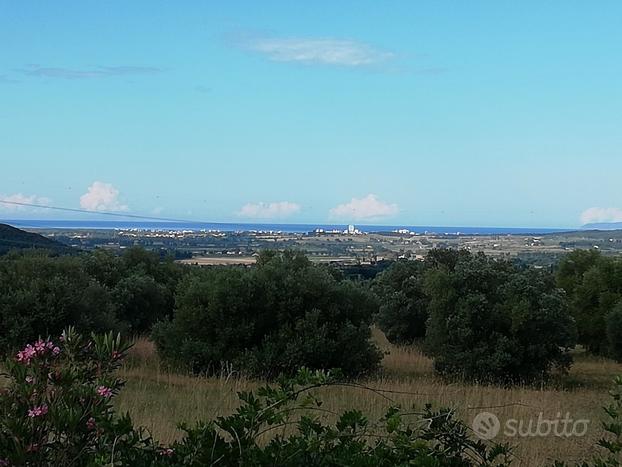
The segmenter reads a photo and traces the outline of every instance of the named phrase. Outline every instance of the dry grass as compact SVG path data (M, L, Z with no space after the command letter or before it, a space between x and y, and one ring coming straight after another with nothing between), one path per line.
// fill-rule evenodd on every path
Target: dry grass
M601 436L600 423L603 414L601 408L608 400L607 388L613 376L622 373L622 366L607 360L578 355L576 364L570 374L540 388L526 387L505 388L464 384L448 384L435 377L430 360L414 349L392 347L380 332L374 331L375 338L388 353L384 358L384 375L361 383L369 387L381 389L390 400L369 390L349 387L330 387L318 390L327 409L338 411L350 408L361 409L373 418L381 416L389 405L398 403L406 407L419 406L431 401L436 407L454 407L460 417L470 424L473 417L483 409L494 413L503 421L512 418L525 421L536 420L541 411L546 418L555 418L568 412L573 419L590 419L588 435L580 438L533 437L504 440L516 446L517 465L534 466L548 464L554 459L572 461L584 459L592 455L594 442ZM120 395L118 404L120 409L129 411L138 424L148 427L157 439L169 442L181 434L175 427L178 422L191 422L230 413L237 405L236 392L253 388L261 383L237 378L195 377L169 372L159 366L152 344L145 340L138 340L131 356L121 375L129 381L126 388Z

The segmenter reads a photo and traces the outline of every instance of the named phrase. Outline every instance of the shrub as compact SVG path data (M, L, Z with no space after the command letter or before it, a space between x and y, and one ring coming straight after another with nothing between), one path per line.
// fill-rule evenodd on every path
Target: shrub
M10 255L0 258L0 354L10 351L25 341L33 340L42 335L58 335L64 327L72 325L85 332L103 332L107 331L141 333L148 332L154 322L172 314L174 290L183 272L183 268L168 261L161 262L158 256L140 249L130 249L126 256L117 257L109 253L99 251L72 257L66 256L54 257L40 251Z
M421 262L415 261L397 261L377 277L374 283L374 291L378 294L381 304L376 321L379 327L384 333L389 341L396 344L410 344L421 341L425 337L429 300L424 288L425 265Z
M86 331L94 330L101 331L113 329L119 330L110 296L107 291L85 273L81 259L74 257L50 257L41 253L0 260L0 353L18 347L23 342L33 340L42 335L58 335L67 324L77 325Z
M610 351L607 335L607 317L616 305L622 298L622 263L619 259L602 256L599 252L577 250L567 255L560 264L557 276L557 283L568 293L571 312L577 322L578 332L578 343L586 347L590 352L601 355L608 355Z
M620 301L612 311L607 316L606 321L607 341L609 348L609 355L617 361L622 363L622 301Z
M425 278L428 271L438 269L453 271L457 263L471 255L468 251L460 249L432 249L427 254L424 262L416 261L396 261L384 272L378 276L374 282L374 290L378 295L381 303L376 322L389 341L395 344L420 344L426 336L430 300L425 287Z
M70 328L58 341L40 339L26 347L5 364L11 385L0 395L0 465L74 466L85 465L150 465L149 460L156 458L157 448L141 430L134 430L129 416L115 417L112 400L124 384L113 375L128 350L119 337L113 338L112 334L96 336L87 341Z
M155 327L153 337L161 356L167 361L188 366L196 372L215 372L226 362L248 373L272 378L280 374L293 374L301 365L316 369L327 368L340 368L348 377L372 371L378 366L381 356L375 345L370 342L370 324L377 307L374 297L369 291L349 281L338 281L327 268L313 265L303 254L291 252L280 253L266 252L260 256L257 266L253 269L219 268L197 271L181 283L176 299L176 309L174 318Z
M140 273L134 272L118 281L111 293L116 307L116 314L119 319L128 324L132 334L142 334L148 332L152 327L154 323L167 317L171 314L173 298L165 286L157 282L153 277Z
M564 292L556 288L551 275L535 270L522 270L505 261L498 261L479 254L462 257L452 270L444 268L434 269L427 274L426 289L430 299L430 316L425 346L433 357L436 370L443 375L487 382L492 381L510 382L529 381L547 376L552 368L567 369L571 362L567 350L574 345L576 328L567 306Z

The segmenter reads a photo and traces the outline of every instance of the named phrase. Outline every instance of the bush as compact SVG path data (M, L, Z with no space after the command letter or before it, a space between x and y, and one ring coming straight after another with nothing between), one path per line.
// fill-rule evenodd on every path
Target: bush
M415 261L397 261L377 277L374 283L374 291L378 294L381 304L376 321L379 327L384 333L389 341L395 344L411 344L415 342L419 342L425 337L429 300L424 288L425 265L421 262Z
M149 331L153 323L172 314L174 290L183 272L181 267L168 261L160 262L158 256L139 249L129 249L126 255L118 257L102 251L70 257L66 256L55 257L39 251L10 255L0 258L0 354L10 351L25 341L33 340L42 335L58 335L64 327L72 325L85 332L104 332L111 330L118 332L144 333Z
M430 316L425 343L426 348L433 357L436 370L443 375L481 381L520 382L546 377L552 368L567 369L571 362L567 350L574 345L576 328L567 306L564 292L556 288L550 274L535 270L522 270L505 261L497 261L482 254L465 256L457 262L454 269L439 268L429 271L426 280L426 290L430 298Z
M87 331L92 330L102 331L112 329L121 330L114 314L114 308L110 296L107 291L85 273L81 259L74 257L49 257L41 253L23 255L17 258L0 260L0 352L15 348L23 342L33 340L42 335L58 335L66 325L74 324Z
M609 348L609 355L618 362L622 362L622 301L620 301L612 311L607 316L606 322L607 340Z
M327 268L313 265L303 254L290 252L281 253L265 252L260 257L256 267L251 269L233 268L218 268L196 271L181 283L176 299L176 309L174 318L155 327L153 337L161 356L169 362L184 365L196 372L216 372L226 363L251 374L270 378L283 374L292 374L301 366L317 369L326 368L340 368L346 375L353 376L376 370L381 358L379 351L370 341L370 324L377 307L373 294L349 281L338 281Z
M112 400L124 384L113 375L126 354L127 346L111 334L94 337L87 341L70 328L57 342L41 339L26 347L6 363L10 386L0 394L0 465L7 466L28 465L45 466L128 465L147 466L157 455L158 449L141 430L134 430L129 416L115 417Z
M452 271L460 260L469 257L470 253L466 250L448 249L432 249L427 254L424 262L406 260L394 262L387 270L378 276L374 282L374 290L379 296L381 303L380 310L376 319L377 324L390 342L400 345L409 344L420 344L425 338L429 316L429 304L430 300L425 288L425 278L428 271L438 269Z
M577 250L567 255L560 264L557 274L557 282L568 294L571 312L577 322L578 332L578 343L583 345L590 352L601 355L609 355L610 347L607 337L607 317L616 305L622 298L622 261L615 258L605 257L595 251L589 251Z
M172 295L165 286L157 282L153 277L140 273L134 272L118 281L111 293L116 307L116 314L119 319L127 323L133 334L142 334L148 332L156 322L170 316L173 305Z

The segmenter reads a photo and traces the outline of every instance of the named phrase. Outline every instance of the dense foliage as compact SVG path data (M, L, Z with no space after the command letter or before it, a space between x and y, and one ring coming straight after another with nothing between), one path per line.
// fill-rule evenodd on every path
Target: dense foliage
M424 278L425 266L424 262L403 260L396 262L377 277L374 283L374 290L378 295L381 303L378 315L376 320L378 325L390 342L397 344L410 344L419 342L426 336L426 323L429 317L428 313L429 299L424 289Z
M347 280L340 280L327 268L314 265L301 253L289 252L263 252L255 268L215 268L193 271L180 285L173 319L155 326L153 336L161 356L167 361L186 366L197 372L216 372L225 364L247 373L271 378L283 374L292 374L301 366L316 369L340 368L347 376L359 375L377 369L381 356L375 345L370 342L370 324L377 307L374 295L363 287Z
M120 257L102 251L76 256L52 256L45 252L26 252L19 254L10 254L0 258L0 353L14 348L24 341L31 340L43 335L58 335L65 326L74 325L85 331L123 331L133 333L143 333L149 330L154 322L172 314L174 291L183 269L169 261L161 262L158 255L139 249L130 249Z
M5 365L10 382L9 387L0 393L0 466L32 465L37 466L123 465L149 465L146 459L158 449L141 430L135 430L128 416L115 417L112 400L124 383L114 375L114 370L119 367L127 349L118 336L114 339L112 334L97 336L87 340L70 328L57 340L40 340L28 345L13 358L8 359Z
M376 322L389 341L395 344L419 344L425 339L429 314L429 305L430 299L425 286L425 278L428 271L442 267L451 271L460 259L469 257L469 253L464 250L440 249L433 249L427 255L424 262L408 260L400 260L395 262L386 270L376 277L373 287L379 298L381 303Z
M574 346L576 330L574 320L570 316L563 291L557 289L551 275L538 270L517 268L510 263L496 260L479 254L462 258L452 270L443 267L432 270L426 277L426 289L430 299L428 331L426 338L426 348L435 359L435 367L441 374L485 381L529 381L546 376L553 367L565 369L572 363L567 351Z
M558 283L568 294L572 313L576 320L578 328L578 342L594 353L604 355L611 355L621 360L619 346L621 345L620 336L622 332L619 327L620 323L619 308L622 304L622 260L603 256L597 250L577 250L567 255L560 263L557 274Z
M423 262L403 261L397 262L375 279L374 288L380 298L381 304L377 322L390 341L400 344L423 343L423 347L435 360L435 367L442 375L485 381L527 381L546 376L553 367L565 369L571 364L567 351L575 342L575 324L569 312L564 292L556 287L553 276L548 271L522 267L513 263L488 257L482 254L473 255L463 250L432 250Z

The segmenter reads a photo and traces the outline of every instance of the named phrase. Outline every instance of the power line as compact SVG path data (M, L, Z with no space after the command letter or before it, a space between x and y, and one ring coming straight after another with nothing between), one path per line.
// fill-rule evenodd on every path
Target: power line
M129 214L111 212L107 211L91 211L83 209L72 208L53 206L31 203L12 201L0 199L0 203L19 206L33 207L54 210L92 214L139 219L148 220L154 220L170 222L195 223L198 221L193 221L181 219L166 218L160 217Z

